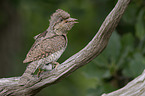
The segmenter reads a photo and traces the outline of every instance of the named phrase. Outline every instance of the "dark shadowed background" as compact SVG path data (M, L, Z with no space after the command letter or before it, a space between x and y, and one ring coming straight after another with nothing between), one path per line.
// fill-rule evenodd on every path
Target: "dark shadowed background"
M0 78L9 77L20 76L24 71L27 65L22 63L26 55L34 41L33 37L38 34L44 31L48 28L49 24L50 15L56 11L59 8L64 10L70 13L72 18L77 18L79 23L77 24L69 31L68 36L69 41L68 46L66 50L59 60L60 63L67 59L69 57L77 52L81 49L91 40L98 30L106 16L107 16L114 6L118 0L1 0L0 3ZM60 82L56 84L44 89L35 96L99 96L103 93L110 92L119 88L123 86L128 82L142 73L145 68L145 0L132 0L131 4L130 4L122 18L118 26L112 35L108 45L101 55L100 55L91 62L73 73L68 77Z

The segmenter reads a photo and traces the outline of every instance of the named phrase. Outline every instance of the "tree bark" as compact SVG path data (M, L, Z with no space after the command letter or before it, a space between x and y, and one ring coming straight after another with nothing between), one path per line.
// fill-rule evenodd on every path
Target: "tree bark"
M145 69L144 72L139 76L130 82L124 87L116 91L112 92L108 94L104 94L101 96L145 96Z
M6 95L13 96L11 95L20 96L31 96L36 94L42 89L46 87L56 83L60 80L67 77L69 75L74 71L79 68L87 64L88 63L102 52L107 45L110 37L112 33L118 24L122 16L128 5L131 0L118 0L117 4L116 5L106 18L101 26L99 30L94 37L88 44L88 45L84 47L84 48L74 55L72 56L68 59L58 66L56 70L48 71L47 71L40 75L40 76L38 79L36 75L35 78L35 79L29 82L24 86L17 85L20 77L18 77L4 78L0 79L0 96L8 96ZM106 96L105 94L104 96Z

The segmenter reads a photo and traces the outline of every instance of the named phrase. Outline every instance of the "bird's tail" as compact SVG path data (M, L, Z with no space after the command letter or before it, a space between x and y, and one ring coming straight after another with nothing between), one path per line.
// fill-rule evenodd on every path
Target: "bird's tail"
M27 84L30 80L34 79L33 75L32 75L36 70L39 66L38 62L31 62L27 67L25 71L21 77L20 78L19 82L18 83L19 85L23 85Z

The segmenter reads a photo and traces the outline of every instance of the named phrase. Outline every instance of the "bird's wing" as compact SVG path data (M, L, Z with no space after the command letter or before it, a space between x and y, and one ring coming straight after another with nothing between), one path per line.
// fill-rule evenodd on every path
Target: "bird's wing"
M66 39L67 41L67 37L63 35L55 35L55 36L43 39L44 40L38 41L36 40L29 51L24 61L23 62L23 63L27 63L32 61L39 60L46 57L51 54L57 51L66 46L67 42Z
M44 31L44 32L37 35L33 37L36 41L38 38L45 37L47 32L48 31Z

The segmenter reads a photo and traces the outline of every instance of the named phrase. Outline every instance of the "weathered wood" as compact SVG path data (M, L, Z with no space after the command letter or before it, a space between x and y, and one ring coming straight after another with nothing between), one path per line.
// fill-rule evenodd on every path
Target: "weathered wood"
M130 82L124 87L118 90L107 94L103 94L102 96L145 96L145 69L144 72L139 76Z
M82 66L83 66L89 62L101 53L107 45L110 37L112 33L118 24L124 12L128 5L131 0L118 0L117 4L116 5L106 18L99 30L92 40L88 43L88 45L81 50L79 52L72 56L68 59L58 66L56 70L53 70L49 72L48 71L41 74L39 78L36 76L34 80L32 80L24 86L22 86L18 85L18 83L19 77L6 78L0 79L0 96L5 96L9 95L9 96L13 95L18 96L29 96L37 94L42 88L46 87L55 83L71 74L71 73Z

